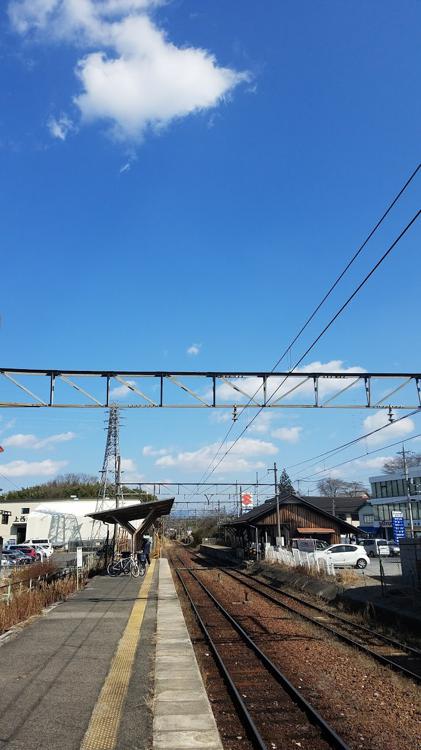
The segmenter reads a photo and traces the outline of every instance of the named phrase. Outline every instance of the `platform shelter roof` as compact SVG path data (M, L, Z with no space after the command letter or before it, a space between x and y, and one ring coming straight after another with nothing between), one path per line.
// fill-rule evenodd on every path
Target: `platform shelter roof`
M130 505L87 514L90 518L110 524L117 524L123 527L132 535L140 530L131 524L134 521L141 521L142 534L146 532L160 516L168 515L171 511L175 498L168 498L168 499Z

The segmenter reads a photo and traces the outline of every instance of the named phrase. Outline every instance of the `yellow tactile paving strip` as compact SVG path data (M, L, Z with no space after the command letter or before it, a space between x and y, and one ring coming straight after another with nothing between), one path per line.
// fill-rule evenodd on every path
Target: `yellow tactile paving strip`
M87 731L82 742L80 750L114 750L116 742L124 702L127 692L138 642L139 633L143 620L156 562L152 560L130 615L124 632L119 643L108 673L93 711Z

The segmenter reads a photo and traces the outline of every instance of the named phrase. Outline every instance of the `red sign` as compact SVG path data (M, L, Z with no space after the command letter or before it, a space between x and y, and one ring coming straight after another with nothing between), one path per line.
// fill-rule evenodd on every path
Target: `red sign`
M253 495L250 493L246 492L241 495L241 502L242 508L252 509L253 507Z

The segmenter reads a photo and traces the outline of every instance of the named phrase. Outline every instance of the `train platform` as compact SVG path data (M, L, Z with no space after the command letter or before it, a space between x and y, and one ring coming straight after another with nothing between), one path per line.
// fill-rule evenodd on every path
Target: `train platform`
M0 750L56 750L61 747L65 750L222 750L222 746L193 650L167 560L161 559L152 562L144 579L98 576L90 580L85 588L66 601L51 608L48 613L0 638Z

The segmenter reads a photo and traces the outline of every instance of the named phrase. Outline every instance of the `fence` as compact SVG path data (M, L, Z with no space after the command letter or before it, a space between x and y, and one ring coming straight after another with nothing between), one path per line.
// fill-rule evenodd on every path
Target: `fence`
M31 591L42 586L43 584L66 578L70 576L79 574L81 578L88 574L98 559L95 553L86 553L83 557L83 564L82 568L78 568L75 564L59 570L42 575L37 576L33 578L29 577L30 573L30 567L28 570L28 578L16 581L9 580L6 584L0 585L0 601L4 601L9 604L14 595L25 590ZM24 569L20 567L19 570Z
M329 575L335 576L335 571L333 563L330 559L319 557L314 553L309 553L295 549L289 550L285 548L281 547L277 549L268 546L266 549L265 559L271 562L279 562L290 567L294 567L303 566L310 570L325 573Z

